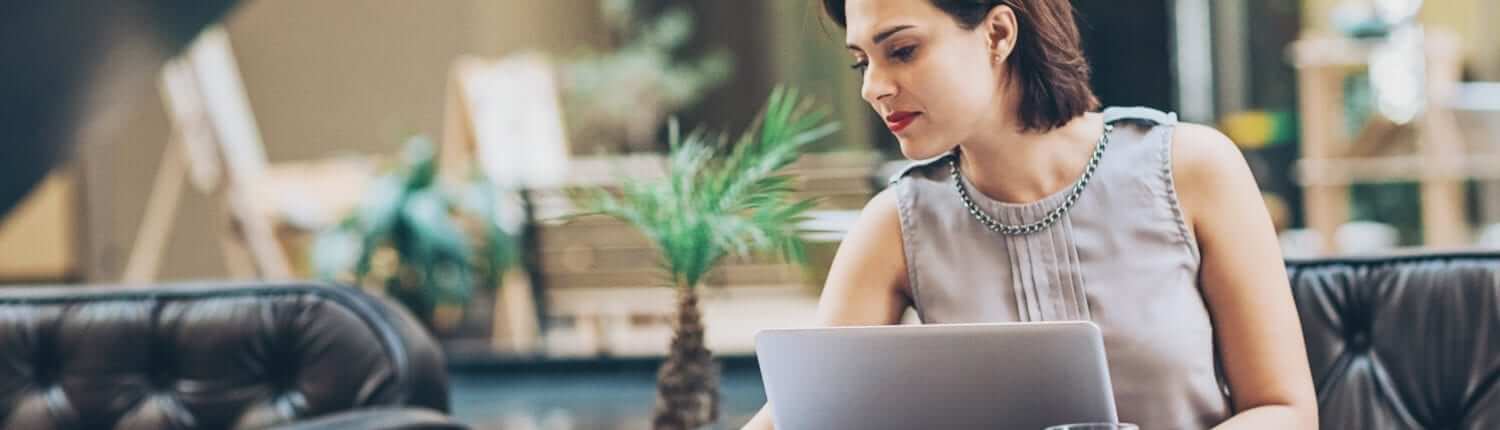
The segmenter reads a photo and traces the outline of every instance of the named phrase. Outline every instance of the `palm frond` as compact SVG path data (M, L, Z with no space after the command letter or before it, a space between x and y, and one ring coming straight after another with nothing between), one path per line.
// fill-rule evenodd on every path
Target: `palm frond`
M796 161L805 150L807 145L831 134L837 130L838 124L824 122L828 116L828 111L815 110L810 102L799 102L797 90L778 87L772 92L766 107L741 138L725 163L715 190L719 198L716 210L732 211L746 201L773 191L777 187L768 187L765 181L775 178L775 174Z
M799 98L797 90L778 88L772 92L764 109L744 132L731 141L727 134L695 130L683 136L676 120L668 123L669 154L666 178L650 181L621 177L618 194L599 189L574 194L574 200L584 212L612 217L636 227L660 250L663 268L677 285L696 286L725 256L771 251L797 263L804 261L798 226L807 211L817 203L813 200L792 201L795 180L782 172L804 153L808 145L837 131L837 124L827 123L828 113Z

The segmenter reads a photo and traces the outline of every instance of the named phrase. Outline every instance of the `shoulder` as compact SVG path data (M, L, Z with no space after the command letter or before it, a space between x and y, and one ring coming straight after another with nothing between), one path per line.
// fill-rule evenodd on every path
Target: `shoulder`
M885 232L893 232L899 235L900 216L895 187L888 187L877 194L869 200L861 211L855 226L852 230L868 233L877 230Z
M1178 123L1173 132L1171 144L1172 166L1176 178L1182 180L1178 183L1188 183L1205 180L1210 180L1224 175L1249 174L1248 166L1242 153L1232 140L1221 132L1209 126L1192 123Z
M1105 121L1112 124L1134 128L1136 132L1144 134L1155 131L1160 132L1164 130L1170 138L1165 149L1170 160L1174 179L1179 186L1190 188L1201 180L1214 178L1226 174L1234 174L1241 170L1248 175L1247 165L1238 147L1224 134L1210 126L1186 122L1179 122L1176 114L1146 107L1132 106L1116 106L1104 109L1102 113Z
M845 244L850 248L864 248L897 251L886 256L891 257L900 259L903 254L902 250L903 216L900 203L897 196L898 190L894 187L888 187L868 201L850 228L845 239Z
M1216 208L1233 207L1235 205L1226 205L1227 199L1260 199L1259 189L1243 154L1231 139L1221 132L1209 126L1190 123L1180 123L1175 128L1171 142L1171 165L1173 180L1182 203L1190 217L1216 212Z
M876 268L887 269L899 269L890 272L889 277L902 282L892 282L891 285L905 285L904 277L896 275L905 273L905 252L902 234L902 218L895 188L887 188L869 200L847 233L839 247L833 267L868 272Z

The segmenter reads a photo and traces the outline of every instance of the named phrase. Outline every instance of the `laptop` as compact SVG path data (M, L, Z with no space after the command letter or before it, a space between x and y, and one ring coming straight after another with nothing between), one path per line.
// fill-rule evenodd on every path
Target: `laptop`
M777 430L1013 429L1040 430L1052 425L1087 422L1118 422L1101 333L1095 324L1085 321L1058 322L844 327L763 330L756 335L756 353Z

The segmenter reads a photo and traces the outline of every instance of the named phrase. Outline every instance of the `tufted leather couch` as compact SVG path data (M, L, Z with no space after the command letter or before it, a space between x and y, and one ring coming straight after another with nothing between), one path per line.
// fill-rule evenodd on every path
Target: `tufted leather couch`
M1462 253L1296 261L1288 262L1289 275L1298 306L1319 402L1322 428L1333 429L1500 429L1500 292L1500 253Z
M351 288L305 283L272 284L225 284L152 287L32 287L0 288L0 429L243 429L266 428L461 429L444 415L448 408L447 375L439 349L418 323L401 309Z

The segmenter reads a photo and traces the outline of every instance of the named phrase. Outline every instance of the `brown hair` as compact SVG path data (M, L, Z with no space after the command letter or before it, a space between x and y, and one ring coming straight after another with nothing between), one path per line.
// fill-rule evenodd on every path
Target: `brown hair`
M1090 68L1083 54L1081 39L1071 4L1065 0L928 0L936 7L951 16L962 29L971 30L979 26L993 8L1004 5L1013 9L1017 20L1019 37L1008 67L1013 76L1018 76L1023 93L1018 114L1024 131L1047 131L1061 126L1076 117L1099 107L1099 102L1090 87ZM823 0L825 14L842 28L846 25L845 0Z

